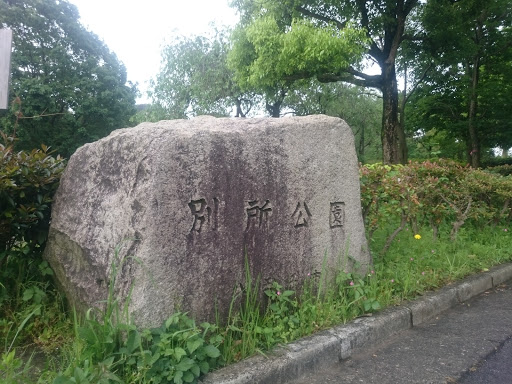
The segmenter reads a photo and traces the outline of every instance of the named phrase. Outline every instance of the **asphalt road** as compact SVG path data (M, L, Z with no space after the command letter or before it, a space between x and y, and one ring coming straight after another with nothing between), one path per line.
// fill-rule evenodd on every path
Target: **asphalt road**
M461 384L478 384L501 383L512 383L512 338L509 338L497 348L495 352L492 353L469 370L458 382Z
M432 320L397 335L393 338L378 346L334 365L290 382L292 384L329 383L369 383L382 384L413 383L512 384L512 280L494 290L490 290L441 314Z

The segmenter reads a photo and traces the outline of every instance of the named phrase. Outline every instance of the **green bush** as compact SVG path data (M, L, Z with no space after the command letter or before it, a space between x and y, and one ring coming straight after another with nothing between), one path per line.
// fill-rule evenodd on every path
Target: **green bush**
M40 248L46 240L48 230L50 213L49 206L65 165L64 160L58 156L55 158L50 155L48 147L42 145L41 149L35 149L30 152L14 152L12 144L8 144L9 138L4 136L5 144L0 144L0 243L3 251L0 257L5 256L6 252L14 248L28 248L31 254L35 248ZM4 261L3 257L0 262Z
M15 325L25 318L42 314L38 307L47 300L46 289L52 272L47 263L42 261L42 253L47 237L50 219L50 205L66 162L61 157L53 157L46 146L27 152L14 152L14 139L0 132L3 143L0 144L0 336L12 338Z
M482 165L481 163L482 168L486 168L503 166L505 165L512 166L512 158L510 157L500 158L502 157L495 157L486 160L482 160Z
M512 175L512 164L504 164L502 165L489 167L485 169L490 172L499 174L503 176L508 176Z
M374 233L380 229L393 227L396 229L390 233L380 254L384 254L398 234L409 224L416 233L419 226L431 226L434 238L440 237L440 227L450 228L449 235L453 242L464 223L470 223L477 228L482 228L490 224L494 226L509 223L512 218L512 178L484 170L471 168L449 160L438 160L440 161L411 162L407 165L392 166L377 164L360 166L362 209L369 240L372 240Z

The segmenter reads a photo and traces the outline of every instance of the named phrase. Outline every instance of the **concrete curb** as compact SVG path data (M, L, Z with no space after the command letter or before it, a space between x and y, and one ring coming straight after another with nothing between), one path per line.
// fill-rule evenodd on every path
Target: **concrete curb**
M450 308L502 283L512 278L512 262L491 268L489 271L477 274L432 293L427 294L416 300L404 303L397 307L385 309L371 317L359 318L345 325L338 326L275 349L268 357L255 356L206 375L200 382L204 384L279 384L286 383L307 373L338 362L349 357L355 352L375 346L397 333L418 325Z

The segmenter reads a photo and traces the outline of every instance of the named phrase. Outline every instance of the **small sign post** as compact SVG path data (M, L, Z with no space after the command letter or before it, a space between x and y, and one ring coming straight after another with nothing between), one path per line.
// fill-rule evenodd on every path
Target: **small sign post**
M12 43L12 31L8 29L0 29L0 110L4 110L8 109L9 86L10 72L11 57Z

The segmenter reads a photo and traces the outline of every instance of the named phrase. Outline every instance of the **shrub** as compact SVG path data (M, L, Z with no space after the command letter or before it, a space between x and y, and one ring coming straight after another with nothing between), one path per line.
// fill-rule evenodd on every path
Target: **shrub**
M0 303L10 295L20 296L20 285L22 281L26 281L27 274L34 270L39 273L42 252L47 238L50 219L50 204L66 162L58 156L53 157L46 146L27 152L23 151L15 152L13 147L14 139L0 132L4 144L0 143L0 276L2 283L0 287Z
M490 172L499 174L503 176L508 176L512 175L512 164L505 164L503 165L495 166L487 168L485 169Z
M490 224L495 225L509 223L512 217L512 178L484 170L463 166L453 161L442 159L438 161L412 162L407 165L392 166L377 164L361 166L360 170L363 216L370 241L376 230L395 227L395 230L389 233L381 254L385 253L400 231L410 224L415 233L419 225L430 225L435 239L440 235L439 231L442 226L451 228L450 233L451 241L455 239L461 227L468 222L478 228Z

